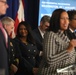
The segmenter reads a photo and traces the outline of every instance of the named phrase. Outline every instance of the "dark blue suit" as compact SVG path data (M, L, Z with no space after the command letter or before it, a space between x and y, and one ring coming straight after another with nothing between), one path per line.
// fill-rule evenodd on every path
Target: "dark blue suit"
M76 39L76 35L73 31L72 33L70 29L69 28L66 32L69 39L69 40ZM73 74L76 75L76 72ZM75 46L75 50L76 52L76 48ZM75 64L76 64L76 63L75 62Z
M33 30L33 34L36 44L37 48L39 51L40 52L43 51L43 39L40 32L38 28L37 28ZM42 59L42 54L41 56L39 52L39 54L40 58L39 58L38 62L39 60L39 64L40 63Z
M36 42L37 47L39 51L43 51L43 44L42 46L43 42L43 39L38 28L37 28L33 30L33 35Z
M8 55L7 48L5 43L5 39L2 31L1 30L0 28L0 75L9 75L8 72Z
M22 56L19 64L19 68L16 74L17 75L33 75L33 71L32 73L33 69L34 68L40 67L39 66L39 62L36 60L40 59L38 58L39 56L38 51L35 45L36 44L33 44L29 42L27 43L29 44L22 43L19 39L18 41L21 53L21 57Z

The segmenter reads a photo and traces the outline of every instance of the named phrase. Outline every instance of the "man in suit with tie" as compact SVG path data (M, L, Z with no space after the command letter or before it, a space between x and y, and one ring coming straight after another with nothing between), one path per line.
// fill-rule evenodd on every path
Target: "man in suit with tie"
M68 12L67 10L69 17L69 26L67 31L66 32L67 34L66 35L68 36L69 40L76 39L76 30L75 32L76 28L76 10L69 10ZM75 71L74 72L74 75L76 75L76 71ZM74 65L74 71L75 70L75 67ZM76 46L75 49L76 51ZM76 64L76 63L75 62L75 64Z
M76 10L70 10L68 11L69 19L69 26L67 31L67 35L70 40L72 39L76 39L76 30L75 32L76 28Z
M50 24L49 25L50 20L50 16L46 15L45 15L41 18L40 23L40 25L35 29L33 31L34 38L36 42L37 47L39 51L40 60L38 61L40 62L42 57L43 51L42 53L43 49L43 44L44 34L48 28Z
M7 49L8 51L8 37L6 31L5 31L1 22L0 20L0 75L9 75L8 68L8 54ZM0 15L2 15L6 14L6 10L8 7L7 1L5 0L0 0Z

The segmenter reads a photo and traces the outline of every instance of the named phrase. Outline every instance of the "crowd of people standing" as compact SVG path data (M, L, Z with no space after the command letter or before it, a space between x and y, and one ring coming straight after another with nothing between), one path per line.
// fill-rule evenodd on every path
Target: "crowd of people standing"
M15 35L14 30L15 29L14 24L15 23L14 20L10 17L6 16L1 19L0 22L0 61L0 75L75 75L76 73L75 69L76 59L76 10L70 10L66 11L65 9L59 8L54 10L51 17L47 15L45 15L41 18L40 23L40 24L36 29L32 30L31 25L25 21L23 21L18 24L17 32ZM6 1L7 0L0 0L0 16L6 14L6 11L9 6L8 5ZM65 70L59 71L57 70L63 69ZM69 68L65 69L64 68L68 67ZM69 67L70 66L72 67Z

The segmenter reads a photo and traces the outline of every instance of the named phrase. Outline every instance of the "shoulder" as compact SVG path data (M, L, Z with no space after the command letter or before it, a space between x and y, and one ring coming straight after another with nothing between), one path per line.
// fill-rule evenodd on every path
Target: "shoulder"
M37 28L33 29L33 31L37 31L38 30L38 26Z
M66 31L67 34L71 34L72 33L69 29L67 30Z
M15 41L13 42L19 43L20 41L17 37L13 39Z
M3 41L4 39L4 36L2 30L0 28L0 42ZM2 39L3 39L3 40L2 40Z
M0 36L2 34L3 35L1 28L0 31Z
M59 36L55 33L51 31L50 32L46 32L44 36L44 38L53 38L51 37L55 38Z
M39 33L39 29L37 28L33 30L33 33L36 33L34 34Z

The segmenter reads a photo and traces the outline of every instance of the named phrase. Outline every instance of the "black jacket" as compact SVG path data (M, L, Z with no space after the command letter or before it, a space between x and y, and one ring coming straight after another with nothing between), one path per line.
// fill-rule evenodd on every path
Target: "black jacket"
M8 61L8 48L6 47L5 40L3 33L0 28L0 75L9 75L9 74L8 70L9 72L8 67L9 69L8 63L9 59Z

